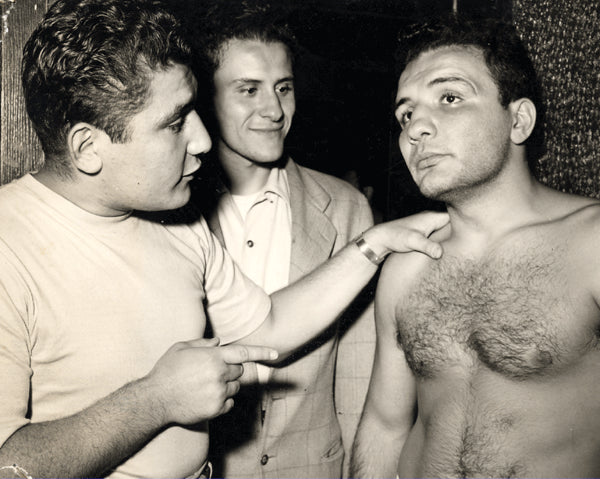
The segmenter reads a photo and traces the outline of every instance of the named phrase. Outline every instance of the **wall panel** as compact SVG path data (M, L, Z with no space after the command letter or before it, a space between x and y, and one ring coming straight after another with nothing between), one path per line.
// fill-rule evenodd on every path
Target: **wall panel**
M2 11L1 72L0 133L0 184L5 184L29 171L38 167L43 160L41 149L25 111L20 79L20 65L23 45L35 26L41 19L47 8L46 2L33 0L0 0Z

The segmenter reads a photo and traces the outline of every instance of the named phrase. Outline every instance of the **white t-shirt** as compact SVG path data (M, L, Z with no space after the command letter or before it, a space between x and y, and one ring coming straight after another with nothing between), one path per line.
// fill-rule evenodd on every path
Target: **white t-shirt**
M0 189L0 369L2 376L0 391L0 444L26 423L52 420L73 414L131 381L146 375L173 343L202 337L206 326L205 305L215 334L225 343L245 337L261 324L270 309L269 297L242 274L202 220L190 225L165 225L134 216L100 217L83 210L28 175ZM206 428L191 429L170 427L117 469L110 477L186 477L199 470L206 458L208 441ZM31 391L30 419L26 416Z

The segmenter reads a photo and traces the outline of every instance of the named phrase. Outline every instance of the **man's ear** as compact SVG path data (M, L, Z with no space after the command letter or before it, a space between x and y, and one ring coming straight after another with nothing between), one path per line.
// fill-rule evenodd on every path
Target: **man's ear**
M97 136L100 131L96 128L88 123L81 122L76 124L69 130L68 139L69 152L74 166L79 170L84 173L91 175L97 174L102 168L102 160L96 149L95 141Z
M527 98L521 98L510 103L509 108L512 114L513 124L512 122L511 137L512 142L516 144L521 144L526 141L533 131L537 117L536 108L532 101Z

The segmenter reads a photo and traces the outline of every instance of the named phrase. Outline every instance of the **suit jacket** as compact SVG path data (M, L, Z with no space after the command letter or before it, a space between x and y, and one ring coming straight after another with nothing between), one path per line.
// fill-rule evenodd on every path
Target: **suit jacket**
M373 357L375 338L372 304L373 290L369 288L344 314L343 318L311 344L273 371L268 385L245 386L236 397L233 411L211 422L211 459L215 466L215 477L242 478L341 478L344 456L348 457L368 386ZM290 189L292 232L290 283L312 271L373 223L372 214L366 198L346 181L297 165L290 158L285 165ZM208 215L209 226L224 244L217 214Z

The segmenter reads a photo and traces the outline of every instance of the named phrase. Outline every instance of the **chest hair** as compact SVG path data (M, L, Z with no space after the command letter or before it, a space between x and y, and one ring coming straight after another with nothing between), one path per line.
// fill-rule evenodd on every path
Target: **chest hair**
M535 375L545 375L567 364L574 354L579 354L592 343L596 343L597 335L595 331L578 334L572 329L573 314L559 256L529 252L524 255L510 257L506 255L485 261L464 261L449 257L434 263L431 269L397 308L397 338L413 371L418 377L431 378L446 367L458 364L468 366L480 362L492 370L515 379L525 379Z

